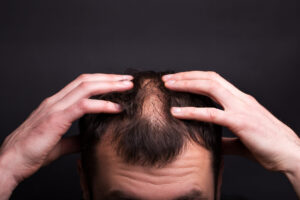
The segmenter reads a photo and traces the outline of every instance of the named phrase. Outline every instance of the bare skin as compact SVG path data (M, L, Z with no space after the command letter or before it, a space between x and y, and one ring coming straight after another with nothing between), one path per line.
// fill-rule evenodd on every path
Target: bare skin
M126 195L128 199L156 200L161 199L166 200L183 199L185 198L181 197L194 191L201 191L201 198L199 194L195 199L205 199L209 200L214 199L214 187L211 152L205 148L197 144L189 142L185 147L183 152L172 162L161 168L136 165L125 163L123 159L117 155L109 140L105 140L97 145L96 149L97 155L97 170L94 176L92 186L94 200L107 199L120 199L113 195L110 195L115 191L120 191ZM91 199L87 189L86 182L81 166L81 163L79 162L79 169L81 177L81 186L86 200ZM219 183L221 183L221 177Z
M186 119L191 119L211 122L228 127L237 137L237 139L223 139L224 153L235 154L251 157L256 160L268 170L284 172L293 185L297 194L300 198L300 146L299 137L290 128L280 121L262 106L251 96L242 92L216 73L196 71L197 72L185 72L163 77L166 87L173 90L192 92L209 96L222 106L225 110L220 110L213 108L173 108L172 112L175 117ZM121 112L120 108L111 102L87 99L91 96L113 91L124 91L132 88L132 83L127 81L120 81L126 79L131 81L132 77L120 75L91 74L80 76L56 94L44 100L37 109L33 111L26 121L22 124L6 138L0 149L0 200L7 200L16 186L24 179L36 172L39 168L51 162L61 156L79 151L79 146L76 137L64 139L62 137L74 121L87 113L116 113ZM126 82L129 84L121 84Z
M279 120L260 104L259 104L255 98L241 91L215 72L190 71L192 72L183 72L164 76L165 86L171 90L188 92L206 95L213 99L222 106L224 110L213 108L196 108L192 107L172 108L171 111L174 116L181 119L188 119L197 120L215 123L229 128L237 137L236 139L223 138L223 144L225 153L244 155L252 158L259 162L262 166L268 170L283 172L292 183L299 198L300 198L300 140L296 133L290 128Z
M132 88L131 76L108 74L83 74L69 84L56 94L47 98L41 103L37 109L32 112L26 121L22 124L6 138L0 149L0 199L4 200L8 199L14 189L21 181L35 173L41 167L64 155L80 151L79 143L76 137L61 139L70 127L73 121L88 113L117 113L121 111L120 106L111 102L106 101L89 99L93 95L101 94L113 91L124 91Z

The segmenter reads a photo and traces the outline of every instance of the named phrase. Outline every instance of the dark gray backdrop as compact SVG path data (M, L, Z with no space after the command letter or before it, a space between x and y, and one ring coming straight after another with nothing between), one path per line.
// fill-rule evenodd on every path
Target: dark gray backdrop
M0 18L1 22L0 45L1 132L0 137L1 141L21 123L25 120L32 110L36 108L43 99L55 93L81 73L92 73L96 72L111 73L123 72L127 67L142 69L162 70L171 69L179 71L194 70L215 70L244 91L253 95L274 114L300 134L299 117L300 106L299 65L300 24L299 1L286 1L272 0L264 1L242 0L153 0L149 1L135 0L65 0L39 1L3 0L0 4ZM225 169L223 185L223 193L241 195L249 199L297 199L291 186L283 175L265 170L257 164L242 158L227 157L225 161ZM24 181L16 190L12 199L79 199L80 189L75 162L78 156L74 155L60 160L42 169L32 177ZM76 123L67 134L78 134Z

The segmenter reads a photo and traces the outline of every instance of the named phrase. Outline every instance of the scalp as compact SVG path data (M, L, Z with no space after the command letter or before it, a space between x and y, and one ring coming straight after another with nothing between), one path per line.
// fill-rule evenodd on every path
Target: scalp
M215 107L214 103L207 97L190 93L176 92L169 90L165 87L161 77L170 72L140 72L132 74L134 78L132 81L134 85L132 89L121 93L115 92L92 97L91 98L111 101L120 104L123 108L123 112L116 114L92 114L86 115L80 119L79 123L80 133L82 137L82 147L84 167L90 171L94 166L89 155L94 155L94 146L102 139L104 135L109 135L117 153L124 161L135 165L152 166L163 166L173 161L183 150L187 141L193 141L211 151L214 156L214 168L217 175L220 157L221 145L221 127L213 124L196 121L184 120L180 120L173 117L170 112L171 106Z
M150 79L151 78L142 80L141 79L140 88L137 94L137 97L142 99L140 109L141 116L140 117L150 121L151 124L158 126L163 122L166 117L164 111L165 106L166 102L166 94L162 93L164 92L160 90L159 84L162 84L157 81L158 80Z

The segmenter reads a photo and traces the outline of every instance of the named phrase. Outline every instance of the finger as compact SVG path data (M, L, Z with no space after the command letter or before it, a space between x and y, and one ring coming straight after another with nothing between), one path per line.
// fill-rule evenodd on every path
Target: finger
M225 111L216 108L202 107L204 108L188 107L172 107L171 112L172 115L177 118L182 119L195 120L200 121L209 122L217 124L224 126L229 126L231 122Z
M235 95L238 96L242 96L246 95L245 93L241 91L235 86L228 81L217 73L212 71L190 71L186 72L181 72L173 74L166 75L161 78L165 81L171 80L198 80L196 79L202 80L200 79L208 80L212 80L216 81L221 85L226 88Z
M180 72L172 74L167 74L162 77L163 82L164 81L173 80L185 80L202 79L212 79L212 74L216 72L206 71L187 71L185 72Z
M243 144L240 140L241 139L235 138L223 137L222 140L222 151L224 155L236 155L240 156L256 161L252 154L251 153Z
M80 143L79 136L77 135L75 136L73 136L61 139L60 141L53 149L49 154L45 162L44 161L44 166L47 165L62 156L66 155L80 152Z
M223 108L231 106L236 100L236 97L230 92L216 81L208 80L182 80L174 81L176 80L173 80L165 82L165 86L170 89L173 90L177 91L188 92L205 95L208 96L223 107Z
M84 114L99 113L119 113L123 110L122 109L120 105L109 101L93 99L81 99L81 100L69 107L65 109L64 109L63 113L66 118L67 121L72 122L83 116Z
M93 74L82 74L79 76L74 80L67 85L57 93L55 94L51 97L54 102L58 101L60 99L83 82L88 81L115 81L128 80L132 80L134 76L128 75L111 74L95 73Z
M97 95L112 92L122 92L130 89L133 87L133 83L130 81L89 81L87 82L83 82L67 94L66 94L64 98L59 101L58 103L64 107L66 107L78 101L83 98L88 98L94 95Z

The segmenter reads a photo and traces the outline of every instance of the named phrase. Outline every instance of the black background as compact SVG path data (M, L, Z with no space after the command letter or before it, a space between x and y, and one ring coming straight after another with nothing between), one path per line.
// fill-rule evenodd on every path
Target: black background
M127 68L161 70L172 69L177 71L196 70L212 70L218 72L242 90L253 95L278 118L300 133L299 120L300 103L299 66L300 22L299 1L286 1L272 0L264 1L242 0L206 0L153 0L149 1L135 0L72 0L30 1L2 0L0 6L1 31L0 36L0 79L1 99L0 110L1 130L0 137L1 141L19 125L24 121L43 99L55 93L82 73L121 73ZM226 157L222 193L241 195L249 199L296 199L296 195L287 179L282 174L266 171L257 164L242 158ZM21 183L11 199L80 199L79 179L76 170L76 154L59 160L42 169L30 178ZM67 135L78 134L76 122Z

